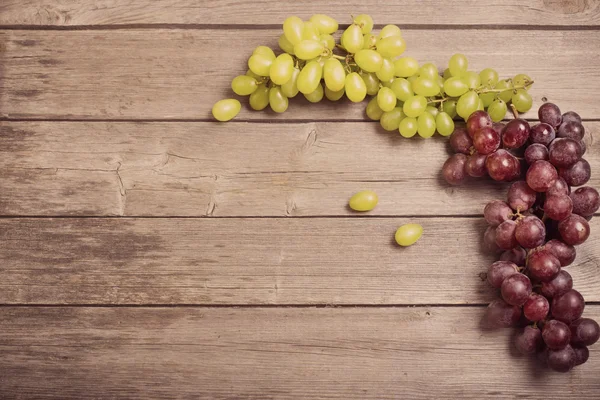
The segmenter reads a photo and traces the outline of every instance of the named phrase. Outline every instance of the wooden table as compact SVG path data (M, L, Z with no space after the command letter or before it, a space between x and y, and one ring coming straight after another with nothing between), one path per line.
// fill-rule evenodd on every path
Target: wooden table
M243 109L234 123L214 123L209 112L215 100L231 96L230 79L246 70L246 59L256 45L276 45L284 17L327 13L348 24L350 13L370 12L378 24L397 23L409 45L406 54L443 66L454 52L466 53L474 70L494 66L505 78L524 71L534 78L534 110L544 98L583 115L588 133L588 158L595 172L591 184L600 187L600 147L590 138L599 131L600 47L600 2L551 0L442 2L430 0L376 2L368 9L359 1L298 2L175 0L3 0L0 6L0 215L0 398L115 399L323 399L523 399L600 399L600 344L592 347L590 362L565 376L544 370L510 350L512 330L486 331L479 326L486 305L498 295L479 277L494 258L481 252L482 208L487 200L504 197L506 186L483 180L451 189L439 177L447 152L445 139L406 140L364 119L364 104L311 104L298 98L284 115ZM587 301L586 316L600 318L600 221L593 219L591 239L579 248L577 262L568 269ZM377 191L381 204L366 217L351 213L346 207L348 196L363 188ZM402 250L393 243L394 229L405 222L421 222L426 232L417 245Z

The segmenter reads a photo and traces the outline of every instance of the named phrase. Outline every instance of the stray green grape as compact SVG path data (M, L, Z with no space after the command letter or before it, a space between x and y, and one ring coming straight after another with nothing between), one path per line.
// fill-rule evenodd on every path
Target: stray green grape
M365 190L354 194L349 201L349 206L352 210L362 212L370 211L374 209L378 202L378 197L376 193L370 190Z
M232 119L239 113L241 109L241 105L239 101L235 99L225 99L219 101L215 103L212 109L212 113L215 119L222 122L228 121Z
M422 235L423 231L423 227L418 224L412 223L403 225L396 231L395 236L395 240L399 245L404 247L412 245L418 241Z

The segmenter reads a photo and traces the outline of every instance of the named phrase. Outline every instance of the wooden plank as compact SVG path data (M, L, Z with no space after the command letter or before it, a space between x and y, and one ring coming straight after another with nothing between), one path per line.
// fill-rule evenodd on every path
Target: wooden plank
M2 307L0 313L3 328L0 334L0 370L3 398L118 399L365 399L515 399L543 392L546 399L597 399L600 391L600 345L590 346L590 361L567 374L559 374L543 368L532 358L517 356L512 348L512 329L488 331L479 328L484 308L387 308L301 309L291 308L246 309L146 308L20 308ZM587 306L585 316L600 318L600 306Z
M0 115L9 118L98 119L211 119L211 107L219 99L233 96L229 85L234 76L246 72L247 58L255 46L264 44L276 46L279 30L270 29L244 30L242 36L239 30L195 30L136 29L132 30L50 31L31 31L9 30L0 32L0 43L5 49L0 55L3 77L0 89ZM474 71L493 65L504 77L523 72L532 76L537 83L531 90L536 109L545 97L566 109L576 110L585 118L599 118L593 91L586 88L600 86L600 54L588 50L600 47L600 30L537 31L533 30L494 30L410 29L403 32L408 44L407 54L420 60L436 62L441 68L452 54L459 50L467 55ZM254 112L244 107L239 119L339 119L364 120L364 104L333 103L326 101L319 105L310 104L301 96L286 113L277 116L272 112ZM526 114L535 119L536 112Z
M251 2L230 1L208 2L195 0L130 0L126 2L86 0L4 0L0 8L0 25L66 26L91 25L170 24L197 24L202 26L224 24L258 25L263 24L281 24L287 16L294 15L307 19L314 13L324 13L335 17L342 23L351 23L350 13L357 15L364 12L369 13L378 24L439 24L465 26L490 24L495 26L500 20L504 24L530 26L567 26L571 25L596 26L600 25L600 8L595 1L534 0L525 3L513 0L501 2L472 0L461 2L460 13L452 2L441 2L433 0L408 0L401 3L375 2L366 4L357 0L320 2L317 7L313 2L284 0L275 6L270 2L263 0Z
M0 215L159 216L314 216L357 215L347 207L348 198L358 190L371 189L379 193L380 203L369 215L480 215L488 200L506 197L506 185L486 179L475 179L464 186L450 187L440 176L441 167L448 156L446 139L406 140L396 133L385 132L377 123L314 123L292 124L238 123L232 124L198 123L8 122L0 122L0 169L4 190L0 191ZM591 141L591 135L600 128L598 122L587 122L588 158L594 171L600 170L600 147ZM600 188L600 175L593 174L590 184Z
M13 218L0 220L0 262L3 271L0 294L0 304L194 304L217 305L246 304L485 304L498 296L480 276L496 258L481 252L480 243L486 225L482 218L408 218L209 219L60 219ZM600 234L600 221L593 220L591 238L578 248L577 260L569 269L577 287L588 301L600 301ZM398 248L393 239L396 228L409 221L423 224L425 233L417 244L409 248Z

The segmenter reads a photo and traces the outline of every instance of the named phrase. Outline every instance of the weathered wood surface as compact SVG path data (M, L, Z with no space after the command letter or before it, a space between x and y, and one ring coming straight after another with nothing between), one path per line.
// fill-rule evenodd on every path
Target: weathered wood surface
M599 346L591 347L591 361L567 374L554 373L537 365L535 360L515 355L511 347L513 330L485 331L479 326L485 308L320 308L215 309L211 308L21 308L2 307L0 311L0 352L0 377L4 399L40 398L83 399L324 399L509 399L538 398L542 392L545 399L597 399L600 388L597 372ZM588 306L585 315L600 318L600 306Z
M500 2L489 0L474 0L462 1L459 6L452 2L443 2L432 0L408 0L395 3L376 1L367 3L355 0L343 1L339 0L324 2L283 0L276 4L263 0L253 2L190 0L130 0L126 1L110 0L3 0L0 10L0 25L13 25L55 26L158 24L176 24L204 26L233 25L279 25L291 14L307 19L315 13L324 13L335 17L342 23L351 23L350 14L369 13L378 24L423 25L441 24L463 26L497 25L501 27L506 25L563 27L572 25L585 26L600 26L600 7L598 2L593 0L537 0L525 2L514 0Z
M124 30L43 31L9 30L0 31L0 64L3 70L0 91L0 115L6 118L97 119L210 119L212 105L219 99L233 96L229 83L237 75L245 73L248 57L255 46L266 44L276 46L279 29L247 29L242 36L239 30L128 29ZM535 111L545 98L558 104L565 109L577 110L584 118L598 118L594 87L600 87L600 75L597 67L600 63L600 53L589 50L600 48L600 30L569 30L565 31L505 30L410 29L403 32L409 47L406 53L424 62L432 61L442 68L457 49L469 56L471 69L478 70L491 66L507 77L526 72L538 83L531 89ZM293 119L313 120L332 119L364 120L365 104L333 103L326 101L318 105L310 104L300 95L287 112L280 115L270 112L254 112L245 106L238 119L278 120ZM526 117L536 118L536 112L529 112Z
M380 203L370 215L480 215L487 200L505 197L505 185L486 179L475 179L465 186L451 187L441 178L440 171L448 152L446 139L405 140L396 132L386 132L376 123L313 123L291 124L237 123L222 124L208 123L4 122L0 122L0 168L4 190L0 191L0 215L167 216L324 216L357 215L347 208L347 199L358 190L371 189L379 193ZM586 155L594 171L600 170L599 146L590 139L600 128L598 122L587 122L588 151ZM593 173L590 185L600 187L600 175Z

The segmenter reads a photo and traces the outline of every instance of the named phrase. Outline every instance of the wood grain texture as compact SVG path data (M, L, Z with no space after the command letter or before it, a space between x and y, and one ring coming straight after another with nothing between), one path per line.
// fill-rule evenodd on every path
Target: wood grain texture
M0 31L0 43L5 49L0 55L4 78L0 90L0 116L8 118L97 119L212 119L211 108L218 99L232 96L230 82L237 75L245 73L248 57L254 47L260 45L276 46L279 30L270 29L244 30L242 36L238 30L196 30L133 29L129 30L55 31ZM544 97L564 108L576 110L585 118L598 118L594 91L585 88L600 87L600 54L588 50L600 47L600 30L580 31L488 30L410 29L403 32L409 48L406 53L424 62L432 61L441 67L445 65L452 53L459 49L470 58L471 69L478 70L491 65L504 77L527 72L537 82L531 90L536 110ZM272 112L254 112L245 107L237 118L266 120L283 119L340 119L363 120L365 104L333 103L326 101L318 105L310 104L301 95L285 114L277 115ZM536 118L535 111L526 116Z
M314 216L357 215L346 206L348 198L358 190L371 189L378 193L381 202L369 215L480 215L488 200L505 197L507 185L485 179L475 179L461 187L450 187L440 176L441 167L448 156L446 139L406 140L395 132L386 132L376 123L313 123L291 124L239 123L220 124L209 123L0 122L0 172L5 190L0 191L0 215L167 216ZM600 147L591 140L600 129L600 122L587 122L588 151L586 156L595 172L600 169ZM590 185L600 188L600 176L593 173Z
M0 304L194 304L217 305L246 304L486 304L498 295L480 276L496 258L483 253L480 243L486 225L482 218L398 218L218 219L16 219L0 219L0 262L3 271L0 294ZM579 247L576 262L568 268L578 289L588 301L600 301L600 236L595 234ZM394 242L394 232L399 226L409 222L421 223L425 234L415 246L400 249ZM600 222L594 219L591 224L593 233L600 231Z
M589 362L566 374L554 373L537 364L536 360L514 354L511 337L514 330L487 331L479 327L485 308L403 308L285 309L105 308L20 308L2 307L0 313L3 328L0 334L0 374L4 399L40 398L81 399L330 399L520 399L544 393L544 399L597 399L600 391L600 345L592 346ZM600 306L587 306L585 316L600 318Z
M93 25L170 24L192 24L202 26L222 24L260 25L280 25L287 16L294 15L307 19L314 13L323 13L333 16L343 23L350 23L350 14L369 13L378 24L441 24L463 26L491 24L503 24L528 26L567 26L571 25L600 26L600 9L598 1L572 0L537 0L525 2L512 0L499 3L491 0L464 0L458 8L451 2L441 2L433 0L408 0L397 4L379 0L367 3L354 0L321 2L287 0L278 2L276 6L264 0L250 2L228 1L209 2L202 0L130 0L126 1L106 0L4 0L0 8L0 25L66 26Z

